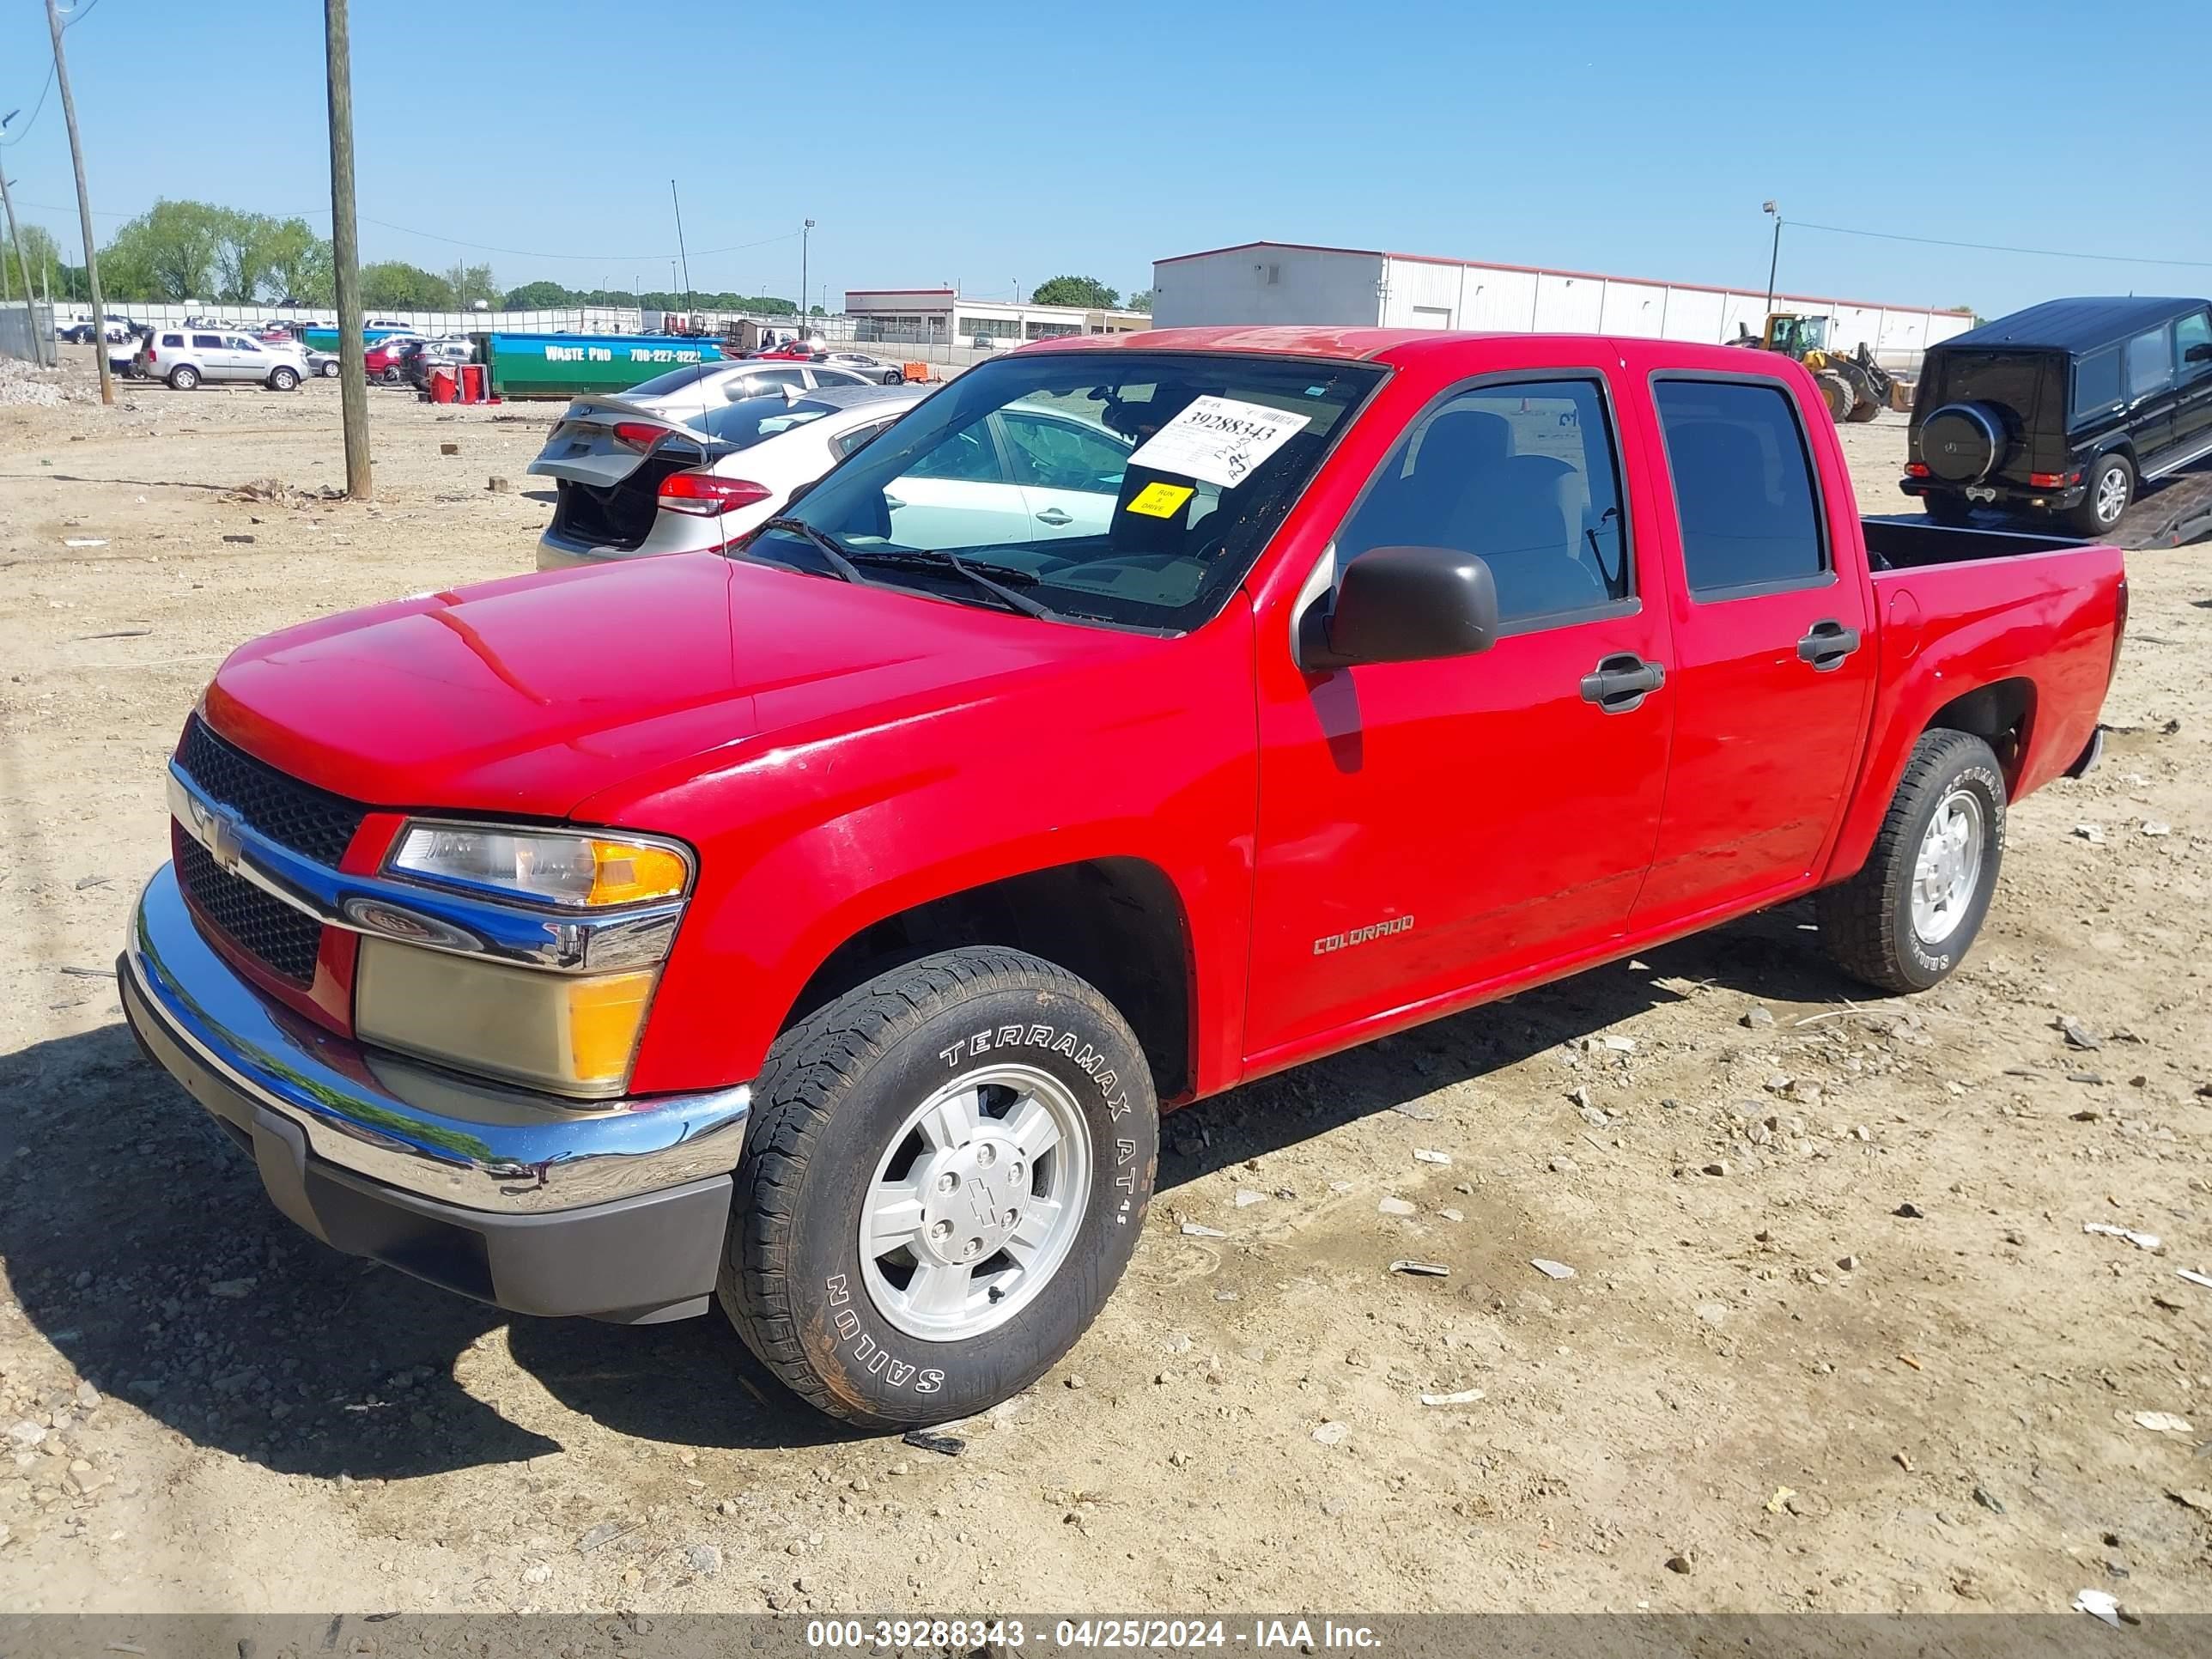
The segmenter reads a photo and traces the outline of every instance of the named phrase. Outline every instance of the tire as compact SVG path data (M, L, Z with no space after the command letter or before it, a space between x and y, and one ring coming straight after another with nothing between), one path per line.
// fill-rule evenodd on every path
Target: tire
M1998 468L2010 446L2002 411L1990 404L1968 402L1945 405L1931 412L1921 426L1917 456L1938 480L1955 485L1978 484Z
M398 386L404 384L404 376L398 368L387 368L381 373L380 377L383 384L391 386Z
M884 972L801 1021L778 1041L757 1080L718 1297L749 1348L793 1391L829 1415L875 1428L916 1427L969 1416L1027 1388L1070 1350L1099 1310L1132 1257L1152 1189L1158 1158L1158 1108L1143 1052L1121 1016L1093 987L1054 964L1007 947L970 946L926 957ZM864 1250L860 1233L870 1194L911 1178L922 1194L908 1227L887 1207L882 1225L908 1241L889 1251ZM1022 1267L997 1248L1007 1215L1042 1216L1054 1190L1067 1195L1064 1224L1026 1242L1039 1267ZM1008 1311L975 1299L994 1274L1007 1287ZM1041 1137L1036 1115L1060 1132L1060 1144L1022 1156ZM924 1280L962 1301L929 1302Z
M904 376L902 372L889 372L884 376L882 384L887 386L899 386L904 385Z
M199 385L201 378L198 371L189 365L179 365L171 370L167 379L167 383L173 389L187 392L194 389Z
M1823 370L1815 374L1814 379L1832 419L1840 423L1847 419L1856 400L1849 385L1841 375L1832 370Z
M1948 527L1965 527L1972 523L1972 506L1964 497L1954 495L1929 493L1921 497L1923 512L1927 517L1938 525Z
M336 360L323 364L319 373L324 378L337 378L340 373L341 366Z
M2002 860L2007 789L1996 757L1980 738L1954 730L1936 729L1923 733L1906 766L1864 867L1850 879L1814 896L1821 941L1834 961L1852 976L1888 993L1924 991L1947 977L1964 957L1984 919ZM1971 876L1936 848L1930 829L1941 819L1948 830L1963 816L1971 820L1973 859ZM1948 889L1939 905L1922 891L1923 874L1930 884ZM1933 868L1923 868L1923 855L1933 854Z
M275 392L286 392L295 391L300 384L300 375L289 367L280 367L273 369L268 379L269 388Z
M2114 453L2101 457L2089 468L2082 503L2057 515L2059 522L2073 534L2096 539L2110 534L2135 499L2136 479L2134 469L2124 454Z

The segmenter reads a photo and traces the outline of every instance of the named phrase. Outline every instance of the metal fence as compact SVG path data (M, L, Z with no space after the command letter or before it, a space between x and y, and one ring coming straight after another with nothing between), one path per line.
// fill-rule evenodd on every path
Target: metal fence
M0 355L27 362L51 364L58 361L54 339L53 313L50 307L41 304L27 307L21 300L0 307Z

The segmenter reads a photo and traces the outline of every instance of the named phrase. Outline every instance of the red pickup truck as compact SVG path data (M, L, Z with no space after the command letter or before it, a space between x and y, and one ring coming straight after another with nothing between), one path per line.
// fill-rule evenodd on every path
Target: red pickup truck
M327 1243L519 1311L646 1322L723 1307L766 1364L822 1409L872 1425L950 1420L1030 1384L1075 1342L1129 1261L1153 1186L1159 1112L1299 1062L1810 892L1826 946L1850 975L1892 993L1930 986L1954 969L1992 902L2008 805L2092 762L2125 617L2122 557L2111 547L1860 518L1837 437L1810 377L1791 362L1652 340L1222 328L1044 342L977 367L849 453L782 517L726 550L510 580L314 621L240 647L207 689L169 768L173 860L147 886L118 970L126 1014L146 1047L249 1151L276 1206Z

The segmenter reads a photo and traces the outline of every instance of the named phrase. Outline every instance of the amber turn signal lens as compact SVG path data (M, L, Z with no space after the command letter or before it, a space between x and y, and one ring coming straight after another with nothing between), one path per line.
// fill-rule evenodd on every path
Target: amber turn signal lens
M662 847L594 839L590 842L593 860L593 878L586 902L592 906L611 906L682 895L690 876L684 860L675 852Z
M652 969L567 981L572 1079L584 1085L620 1084L627 1076L658 973Z

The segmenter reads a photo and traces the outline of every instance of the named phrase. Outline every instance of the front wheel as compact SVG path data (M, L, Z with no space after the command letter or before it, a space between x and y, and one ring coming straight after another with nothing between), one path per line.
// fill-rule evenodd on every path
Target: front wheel
M1987 912L2001 864L2005 831L2006 783L1996 756L1983 738L1955 730L1935 729L1923 734L1909 760L1866 863L1851 879L1815 895L1816 918L1824 946L1845 972L1885 991L1902 994L1929 988L1953 972L1976 937Z
M2091 467L2082 503L2060 515L2062 522L2076 534L2093 538L2111 533L2132 501L2136 481L2134 470L2123 454L2106 454Z
M753 1116L738 1175L719 1299L749 1346L794 1392L830 1415L874 1427L915 1427L965 1417L1018 1394L1067 1352L1093 1319L1131 1259L1152 1189L1158 1155L1157 1102L1142 1050L1121 1014L1092 986L1048 961L1007 948L975 945L931 956L887 971L808 1017L780 1039L756 1087Z

